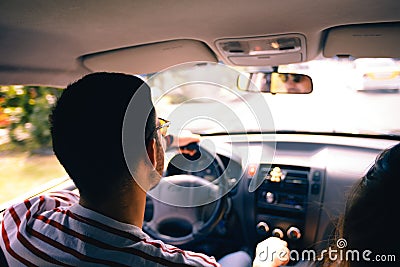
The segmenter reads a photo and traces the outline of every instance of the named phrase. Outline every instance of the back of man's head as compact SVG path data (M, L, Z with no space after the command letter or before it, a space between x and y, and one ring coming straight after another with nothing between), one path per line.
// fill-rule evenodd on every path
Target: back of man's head
M129 119L129 124L134 126L129 136L131 149L129 167L134 166L135 162L145 154L145 137L151 133L155 126L155 114L149 87L139 77L118 73L102 73L90 74L67 86L51 115L53 148L57 157L77 186L81 195L91 199L115 195L131 179L124 155L123 136L124 120L128 106L130 114Z

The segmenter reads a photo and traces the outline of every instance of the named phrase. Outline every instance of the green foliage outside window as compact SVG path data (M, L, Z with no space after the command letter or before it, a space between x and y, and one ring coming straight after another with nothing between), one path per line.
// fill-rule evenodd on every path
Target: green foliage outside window
M7 130L8 139L11 144L17 146L23 150L45 150L51 147L51 141L50 126L48 118L51 111L55 104L57 99L61 94L62 90L56 88L37 86L0 86L0 127Z

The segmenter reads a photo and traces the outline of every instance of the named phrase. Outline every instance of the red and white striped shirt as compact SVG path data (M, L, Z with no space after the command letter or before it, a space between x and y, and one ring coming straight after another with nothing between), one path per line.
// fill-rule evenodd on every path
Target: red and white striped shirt
M1 228L1 234L0 245L10 266L216 266L220 266L213 257L180 249L157 240L152 239L139 228L133 225L120 222L78 205L79 196L69 191L60 191L27 200L22 203L14 205L5 211Z

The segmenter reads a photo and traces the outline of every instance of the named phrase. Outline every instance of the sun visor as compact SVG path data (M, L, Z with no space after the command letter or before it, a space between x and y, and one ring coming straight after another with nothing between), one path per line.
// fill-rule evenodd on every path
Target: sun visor
M378 24L368 24L347 26L343 26L330 29L327 36L323 52L324 57L333 57L337 56L342 57L349 57L349 56L357 58L366 57L370 58L379 57L383 57L396 58L400 56L400 23L380 23Z
M145 74L157 72L175 65L188 62L218 62L215 56L209 48L202 42L194 40L174 40L170 41L148 44L124 48L88 55L82 57L82 62L84 66L92 71L120 72L132 74Z

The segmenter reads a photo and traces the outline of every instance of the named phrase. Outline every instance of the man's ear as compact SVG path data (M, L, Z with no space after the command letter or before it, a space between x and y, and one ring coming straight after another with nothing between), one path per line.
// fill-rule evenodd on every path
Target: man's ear
M157 163L157 150L156 145L157 147L156 141L153 137L149 142L146 148L148 157L153 166L156 167Z

